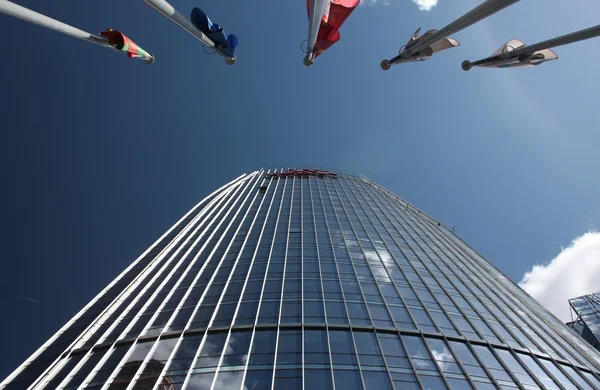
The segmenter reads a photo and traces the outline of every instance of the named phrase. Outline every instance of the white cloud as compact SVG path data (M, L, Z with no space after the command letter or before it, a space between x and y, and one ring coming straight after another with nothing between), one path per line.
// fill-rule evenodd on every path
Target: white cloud
M412 0L419 8L419 10L424 11L430 11L433 7L437 6L438 0Z
M569 247L565 248L547 265L536 265L524 275L519 285L548 309L563 321L571 321L568 299L594 292L600 291L600 232L588 232L572 241Z

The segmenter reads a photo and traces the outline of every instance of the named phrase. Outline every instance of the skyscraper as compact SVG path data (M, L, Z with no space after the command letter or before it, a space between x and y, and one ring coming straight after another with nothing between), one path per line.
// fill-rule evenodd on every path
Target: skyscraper
M595 348L600 351L600 292L574 298L569 300L569 304L575 317L572 322L567 323L567 325L577 332L585 340Z
M196 389L306 389L367 390L406 389L600 389L600 354L461 240L448 227L361 175L306 169L285 169L274 171L258 171L239 177L207 196L0 385L4 389Z

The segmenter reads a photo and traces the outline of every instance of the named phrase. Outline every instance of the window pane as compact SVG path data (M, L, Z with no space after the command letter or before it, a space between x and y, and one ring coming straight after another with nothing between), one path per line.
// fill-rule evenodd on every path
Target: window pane
M416 369L433 370L437 370L435 365L432 360L421 338L414 336L402 336L405 343L408 353L411 358Z
M334 370L334 374L335 382L336 389L351 390L363 390L362 382L360 375L358 371L342 370Z
M314 370L305 370L304 375L305 384L305 388L311 390L324 390L333 389L333 385L332 374L330 370Z
M275 349L277 334L276 330L261 330L255 332L249 364L252 365L261 365L268 364L272 365L274 361Z
M277 364L302 364L302 335L300 330L282 330L279 335L279 339L277 359Z
M248 370L244 384L245 388L248 390L257 390L268 389L271 387L272 375L272 370Z
M363 371L363 375L366 387L367 390L392 390L392 388L387 372L377 372Z
M243 375L244 371L220 371L215 381L214 389L226 389L237 390L241 389L242 385ZM164 390L160 386L158 390ZM189 389L193 389L193 387L188 386ZM170 390L167 386L163 388Z
M440 377L428 376L421 375L420 378L425 390L446 390L447 388L443 381Z

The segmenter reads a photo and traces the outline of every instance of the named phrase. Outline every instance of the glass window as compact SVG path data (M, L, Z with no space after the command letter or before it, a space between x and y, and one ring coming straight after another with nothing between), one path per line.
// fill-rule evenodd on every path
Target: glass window
M486 382L482 382L476 381L478 382L474 382L477 389L478 390L496 390L497 388L494 384ZM516 388L517 387L511 387L509 388L507 385L506 387L502 387L502 389L506 389L508 390Z
M178 340L177 338L160 340L150 360L149 360L140 377L136 382L134 388L143 387L152 387L157 381L170 355Z
M328 323L333 324L348 324L348 319L347 319L345 306L343 302L335 301L328 301L324 304L326 304L327 319Z
M90 386L99 385L97 384L103 385L129 349L130 345L118 345L112 352L106 361L105 361L89 383ZM54 388L58 388L60 381L56 382L57 376L56 376L47 388L50 389ZM72 361L79 361L73 357L69 362L65 368L69 366ZM83 355L79 355L80 359ZM51 386L52 383L55 386Z
M305 387L306 389L315 390L320 389L326 390L333 389L333 385L332 374L331 370L323 370L305 369L304 373ZM283 390L288 390L287 388Z
M272 379L272 370L250 370L250 368L247 372L244 384L246 390L259 390L268 389L271 387Z
M575 371L572 367L564 365L561 364L561 367L566 371L568 375L576 381L578 385L582 387L585 390L591 390L593 389L578 372Z
M103 355L103 352L94 351L87 359L79 369L78 369L67 383L67 387L73 389L77 388L90 373L92 371Z
M196 335L192 336L185 336L176 351L167 370L167 375L185 374L192 364L192 361L196 354L199 346L202 339L202 335Z
M466 344L460 342L450 341L450 345L456 355L458 359L463 365L468 373L472 376L476 377L489 379L485 371L481 366L471 351Z
M334 374L335 382L336 389L351 390L363 390L363 387L361 377L359 371L347 370L334 370Z
M304 301L304 315L307 322L325 322L325 316L324 309L322 301Z
M272 365L274 361L275 346L277 338L277 332L274 330L259 330L255 332L254 339L252 343L252 351L250 355L249 365L266 365L264 364Z
M509 351L503 350L496 350L496 351L500 357L510 370L517 378L523 385L533 389L538 389L539 387L536 383L532 378L521 365L512 355Z
M440 339L426 338L427 343L429 346L434 358L443 372L447 374L457 374L462 377L463 372L459 365L456 361L452 353L444 341ZM454 388L453 386L450 387Z
M209 373L195 373L191 374L187 386L190 388L200 390L209 390L211 387L215 375L214 371Z
M365 384L367 390L393 390L387 372L363 371L363 376Z
M556 367L555 364L550 361L543 359L539 359L539 361L564 387L570 390L573 389L577 389L577 387Z
M227 333L211 333L213 334L208 334L206 339L203 344L199 356L194 365L195 368L204 368L215 367L217 366L227 337Z
M231 333L224 350L221 366L245 366L249 350L249 347L252 335L252 331L237 331Z
M371 314L371 317L375 326L385 326L392 327L394 326L389 315L387 310L385 306L381 305L377 305L369 303L368 307Z
M397 306L390 305L389 308L397 327L400 329L414 329L416 328L405 307Z
M348 311L352 325L371 325L371 323L367 309L364 303L348 302L347 305Z
M239 306L237 316L235 320L235 325L253 325L255 321L258 308L258 300L250 302L246 302L242 301L242 302Z
M125 364L120 368L119 372L108 389L121 389L125 384L129 385L146 356L155 342L151 342L146 342L137 344L131 353L127 358Z
M441 378L437 376L432 376L420 375L420 379L423 385L424 389L425 390L445 390L448 388L447 387Z
M516 386L510 375L506 371L500 363L492 353L489 348L485 346L473 345L473 349L482 361L484 365L490 372L495 379L503 382L513 386Z
M408 355L410 356L416 369L419 370L436 370L436 367L427 350L423 341L420 337L414 336L403 336L403 340L406 346Z
M413 374L399 373L393 372L391 373L394 384L396 390L421 390L416 378Z
M329 360L328 347L327 332L323 330L305 330L304 335L304 360L305 364L328 364Z
M359 360L361 365L366 366L372 365L373 366L380 366L384 365L379 348L375 334L371 332L355 332L353 333L356 346L357 352L359 356Z
M334 365L356 365L357 363L352 336L349 331L330 331L329 333L332 361Z
M280 302L278 301L262 301L260 307L260 312L258 322L260 324L269 323L274 324L278 323Z
M398 335L396 334L389 334L379 333L378 335L379 341L381 346L387 363L389 367L410 368L410 364L407 358Z
M469 382L465 379L459 379L448 377L447 376L447 380L451 389L454 390L472 390L473 388Z
M281 313L281 323L301 323L302 319L302 301L283 301Z
M237 390L241 388L242 384L244 371L239 370L237 371L220 371L216 377L213 389L233 389ZM171 390L168 386L158 387L158 390ZM188 386L189 390L195 388L188 385Z
M550 377L537 363L532 357L524 354L518 353L517 355L520 359L530 370L537 379L542 382L543 385L548 389L554 390L559 388L557 385Z
M588 372L582 371L582 374L587 378L589 382L593 383L596 387L596 388L600 389L600 381L590 373Z
M302 369L277 369L275 372L275 381L274 386L275 390L302 390Z
M279 339L277 359L277 365L288 364L302 364L302 337L301 330L281 330L279 334Z

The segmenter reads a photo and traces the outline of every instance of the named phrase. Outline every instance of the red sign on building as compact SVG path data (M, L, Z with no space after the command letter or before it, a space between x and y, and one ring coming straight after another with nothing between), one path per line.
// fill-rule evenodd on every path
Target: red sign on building
M267 173L266 176L268 178L280 177L297 176L307 176L326 177L337 178L337 173L322 170L314 169L301 169L293 168L283 172L275 172Z

